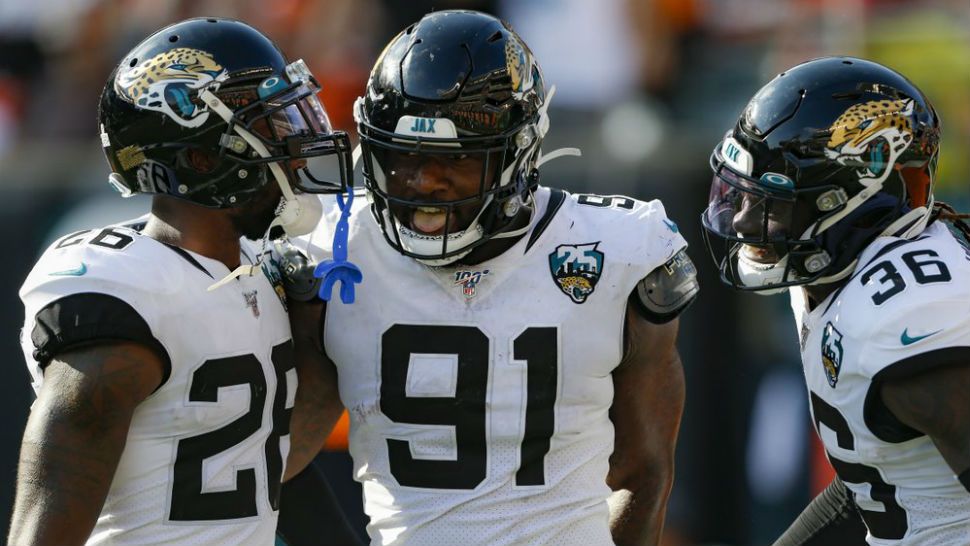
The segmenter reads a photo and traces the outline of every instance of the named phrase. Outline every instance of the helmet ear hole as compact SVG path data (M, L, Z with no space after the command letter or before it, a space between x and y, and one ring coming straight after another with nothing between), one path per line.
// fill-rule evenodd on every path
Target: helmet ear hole
M920 167L905 167L900 169L900 175L904 183L909 206L915 208L925 206L928 204L931 187L931 179L929 171L929 163Z
M220 162L219 158L213 154L203 150L195 148L186 148L184 155L187 166L201 174L205 174L213 172L218 166Z

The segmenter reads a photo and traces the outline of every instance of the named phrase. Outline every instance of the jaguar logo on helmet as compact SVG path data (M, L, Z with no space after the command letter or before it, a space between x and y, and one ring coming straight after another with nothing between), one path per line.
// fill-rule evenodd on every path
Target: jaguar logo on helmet
M830 128L831 135L826 145L825 156L845 166L862 166L857 172L861 184L868 186L883 182L888 176L899 157L913 141L913 128L911 119L914 109L914 102L911 98L898 100L875 100L851 106L833 122Z
M200 102L194 101L194 92L214 82L220 82L226 79L228 73L208 52L192 48L176 48L142 61L132 66L123 63L114 83L116 92L139 108L157 111L165 114L183 127L192 128L201 126L209 116L208 108Z
M574 303L581 304L592 294L602 273L605 254L597 249L599 242L585 244L571 245L567 244L559 245L549 256L550 271L557 285Z
M521 94L533 88L532 67L531 56L525 48L515 37L510 35L505 45L505 51L507 70L511 80L512 93Z

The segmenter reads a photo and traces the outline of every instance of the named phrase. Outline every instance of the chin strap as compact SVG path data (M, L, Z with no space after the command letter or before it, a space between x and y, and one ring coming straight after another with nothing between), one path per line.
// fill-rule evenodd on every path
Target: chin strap
M261 267L262 257L265 253L268 239L268 230L266 235L263 239L263 245L262 250L256 258L255 263L248 265L242 265L236 268L225 277L207 288L207 292L211 292L229 283L239 277L246 276L252 276L261 271Z
M932 195L929 202L926 206L914 208L890 224L879 236L893 236L908 239L914 237L924 231L929 221L934 203Z
M258 259L256 264L248 265L243 265L237 268L224 278L208 287L206 291L211 292L225 285L239 277L246 276L252 276L256 274L256 272L260 270L259 261Z
M347 260L348 252L348 223L354 196L352 187L345 202L343 194L337 194L337 202L341 212L335 231L333 241L333 258L319 263L313 273L314 277L323 279L318 294L323 301L330 301L333 287L339 280L341 284L340 293L341 301L345 304L352 304L355 300L355 284L362 283L362 273L358 266Z
M559 148L547 154L541 154L536 163L536 168L537 168L548 162L560 157L569 156L581 157L582 154L580 148L570 147L566 147L562 148Z
M316 195L296 194L290 186L287 176L278 162L272 162L267 165L283 195L277 208L275 217L267 229L262 241L262 249L254 264L239 266L224 278L208 287L207 291L213 291L244 275L252 276L261 270L262 257L266 253L270 232L273 227L280 226L288 236L304 235L311 232L322 215L322 205ZM198 94L208 107L228 124L232 123L233 113L211 90L206 89ZM260 157L267 158L272 155L264 144L254 135L236 124L233 129Z
M521 235L527 232L532 226L531 222L530 222L520 228L513 230L498 233L492 236L491 239L498 239L514 237Z
M362 149L360 143L352 150L352 164L355 169L362 155Z
M925 206L912 209L898 218L886 227L877 237L889 236L910 239L921 233L927 226L934 203L931 195L929 203ZM806 285L814 286L828 284L842 280L850 276L854 271L859 261L856 257L840 271L828 276L819 278ZM802 236L803 238L810 237L815 226L811 226Z
M556 92L556 85L551 85L546 95L545 102L538 108L539 118L536 124L536 129L539 139L543 139L549 130L550 122L547 111ZM547 154L542 154L540 150L540 155L536 162L536 168L554 159L564 156L581 156L581 149L572 147L566 147L557 149Z

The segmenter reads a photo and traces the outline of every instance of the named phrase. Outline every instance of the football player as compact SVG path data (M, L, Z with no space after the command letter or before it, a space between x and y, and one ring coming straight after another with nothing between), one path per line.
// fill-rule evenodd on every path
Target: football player
M711 251L727 284L764 295L789 290L796 324L813 420L838 479L816 498L776 544L781 545L970 545L970 251L967 246L968 227L946 205L935 203L933 193L941 124L931 104L915 85L891 69L859 58L831 57L806 62L778 75L753 97L733 129L715 149L710 161L715 173L708 207L702 218ZM839 537L855 528L860 529L853 539Z
M349 447L364 494L372 544L455 545L589 545L658 543L673 475L673 457L684 397L683 372L675 345L679 316L699 289L685 242L659 201L644 202L622 196L577 195L538 185L542 141L549 127L548 106L552 95L530 50L507 24L485 13L442 10L428 15L396 36L380 56L355 110L361 142L367 202L358 195L347 228L355 262L364 272L362 291L353 305L330 302L321 328L322 303L298 306L293 318L298 359L332 360L329 372L350 415ZM297 241L314 261L329 260L336 209L310 236ZM339 403L323 410L329 424L339 415ZM283 269L300 270L297 256Z
M309 232L320 217L319 200L297 191L339 191L347 181L329 183L314 176L307 165L308 158L333 158L351 165L348 135L333 131L315 94L319 86L301 61L289 62L269 38L240 21L210 18L185 20L156 32L134 48L110 75L99 102L100 139L111 170L110 183L125 196L142 193L154 195L148 221L70 233L46 250L20 290L27 311L22 342L37 398L32 408L21 448L17 495L9 538L10 544L53 545L229 544L266 546L274 544L282 476L295 474L300 468L286 464L289 445L301 442L300 430L290 430L297 379L289 325L277 273L260 265L259 250L239 238L260 239L274 225L293 235ZM233 270L250 273L210 290Z

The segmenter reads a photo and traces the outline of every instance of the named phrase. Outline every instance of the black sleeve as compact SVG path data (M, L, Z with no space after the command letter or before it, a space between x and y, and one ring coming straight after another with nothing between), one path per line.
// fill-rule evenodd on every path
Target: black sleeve
M831 484L811 502L781 537L774 542L772 546L867 546L866 539L867 530L851 494L840 479L835 478Z
M884 404L881 393L881 387L887 381L905 379L938 367L966 365L970 364L970 346L952 346L933 350L911 356L887 366L874 375L870 383L864 403L864 422L871 432L882 441L890 443L901 443L924 435L923 433L901 422Z
M145 345L159 354L165 366L162 384L166 383L171 371L171 361L165 348L154 336L146 321L131 305L116 297L100 293L79 293L60 298L42 308L35 316L35 324L31 334L31 340L34 346L33 357L43 370L57 354L82 345L113 340L129 341Z
M312 463L300 473L283 484L281 495L277 534L288 546L317 546L323 543L334 546L362 546L361 542L350 526L324 474Z

